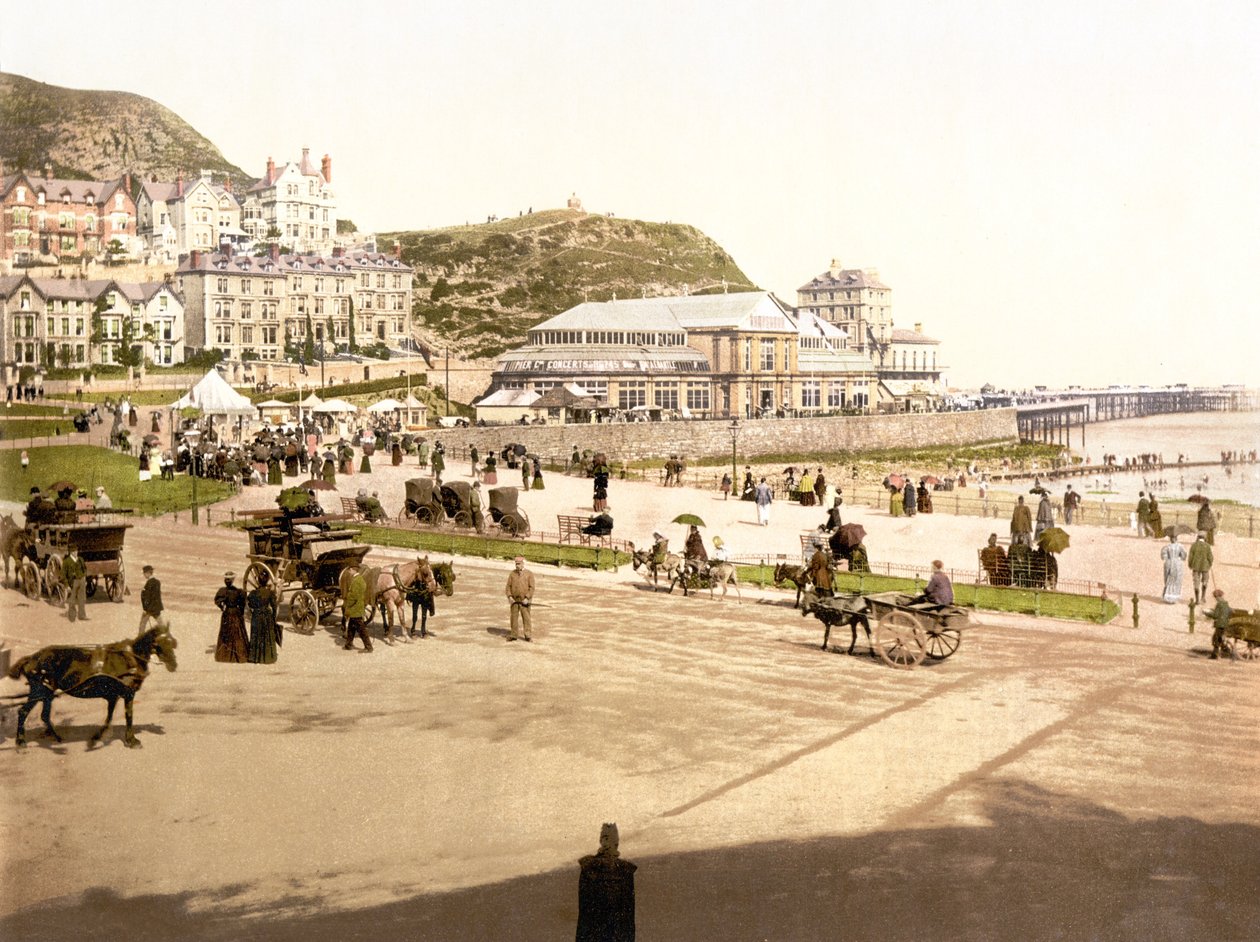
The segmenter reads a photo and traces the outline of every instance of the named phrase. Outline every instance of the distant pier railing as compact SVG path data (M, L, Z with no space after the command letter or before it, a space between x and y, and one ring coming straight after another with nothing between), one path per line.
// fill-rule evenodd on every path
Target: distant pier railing
M1084 425L1088 423L1174 413L1253 411L1260 407L1260 392L1241 388L1167 388L1148 390L1124 390L1074 391L1064 394L1049 394L1040 402L1015 406L1019 441L1068 445L1073 424L1080 430L1084 443Z

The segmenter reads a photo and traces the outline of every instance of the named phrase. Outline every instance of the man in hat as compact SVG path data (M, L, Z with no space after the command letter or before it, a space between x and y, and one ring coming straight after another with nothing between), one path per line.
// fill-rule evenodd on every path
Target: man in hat
M768 526L770 509L772 501L772 491L763 476L754 491L754 500L757 510L759 526Z
M525 568L525 559L519 555L514 558L514 569L509 575L506 586L506 595L510 603L510 630L507 641L518 641L518 633L523 633L523 637L526 642L532 642L532 622L531 611L532 599L535 592L535 580L533 574Z
M1212 650L1211 659L1218 659L1220 650L1224 646L1224 633L1229 625L1232 609L1225 600L1223 590L1218 589L1213 591L1213 596L1216 601L1214 608L1205 613L1213 619L1214 629L1212 640Z
M922 595L917 597L915 601L926 601L941 605L953 605L954 597L951 582L943 570L943 562L935 559L932 563L933 571Z
M1081 499L1080 494L1074 491L1072 485L1068 483L1063 499L1063 510L1065 523L1069 525L1073 524L1075 513L1079 506Z
M62 563L62 577L69 589L69 595L67 601L67 612L69 621L74 622L77 618L86 619L86 567L78 554L78 550L72 545Z
M579 942L603 942L607 940L633 940L636 933L634 875L637 867L634 863L620 858L618 829L616 823L605 823L601 829L598 853L580 858L578 917L575 939Z
M1031 547L1033 527L1031 509L1024 503L1024 498L1021 494L1017 499L1017 503L1012 514L1010 529L1011 541L1012 545L1022 545Z
M1200 505L1196 520L1196 528L1204 533L1206 542L1210 546L1214 545L1214 536L1217 524L1215 513L1211 509L1209 500L1205 498Z
M95 505L98 510L112 508L112 500L107 494L104 485L98 485L95 490Z
M1137 528L1139 537L1147 537L1150 533L1150 502L1144 491L1139 491L1139 499L1136 510L1137 522Z
M987 575L990 584L996 586L1009 586L1011 582L1011 574L1006 552L998 543L998 538L996 532L989 535L987 546L980 550L980 562Z
M366 611L366 601L367 585L361 567L355 571L347 587L343 602L343 612L347 620L347 631L344 649L352 651L354 639L359 636L363 642L365 652L371 652L373 648L372 642L364 623L364 615Z
M145 581L141 592L142 614L137 632L143 633L151 621L159 628L166 629L170 626L165 614L161 594L161 583L154 575L155 571L153 565L144 565L142 571Z
M480 481L474 481L469 493L469 508L472 516L475 529L478 533L484 532L485 527L481 491L481 485Z
M1207 544L1204 531L1200 531L1189 550L1188 565L1192 572L1194 599L1196 604L1206 603L1209 575L1214 561L1212 548Z

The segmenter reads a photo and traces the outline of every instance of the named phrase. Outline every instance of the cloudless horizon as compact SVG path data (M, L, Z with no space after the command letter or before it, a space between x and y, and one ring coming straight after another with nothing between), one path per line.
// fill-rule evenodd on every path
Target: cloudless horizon
M350 8L317 2L225 10L133 0L107 6L70 0L59 5L55 50L18 29L0 33L0 69L52 85L139 93L173 110L249 174L261 177L266 162L330 155L340 214L366 231L434 228L560 206L575 192L590 212L694 225L721 244L755 283L795 305L797 289L838 259L845 268L875 268L892 290L894 324L938 338L951 385L1256 384L1257 324L1253 273L1260 248L1260 7L1239 2L1062 3L796 3L777 9L749 2L642 3L366 2Z

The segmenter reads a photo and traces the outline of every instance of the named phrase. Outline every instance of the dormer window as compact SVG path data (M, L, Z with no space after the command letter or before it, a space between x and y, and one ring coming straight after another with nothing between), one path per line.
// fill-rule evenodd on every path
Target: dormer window
M16 188L15 194L17 202L25 203L26 199L26 189L23 185Z

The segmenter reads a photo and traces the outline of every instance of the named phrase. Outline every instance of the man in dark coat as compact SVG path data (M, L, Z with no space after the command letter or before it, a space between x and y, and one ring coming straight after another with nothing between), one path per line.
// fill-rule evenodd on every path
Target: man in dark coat
M154 574L154 566L146 565L141 569L146 581L141 592L142 614L137 632L143 633L151 621L158 627L164 629L169 627L169 621L163 613L164 609L161 593L161 584Z
M907 516L914 516L917 511L917 495L913 482L907 478L903 492L903 507L904 511Z
M607 823L601 828L599 849L596 854L580 858L579 897L579 910L576 931L576 942L632 942L635 938L635 905L634 874L637 869L636 864L620 858L618 832L615 823Z
M1210 509L1210 501L1204 499L1201 504L1196 519L1196 529L1203 532L1208 546L1214 545L1214 537L1216 526L1216 520L1214 512Z

